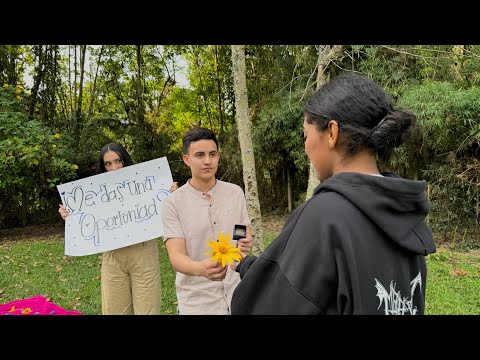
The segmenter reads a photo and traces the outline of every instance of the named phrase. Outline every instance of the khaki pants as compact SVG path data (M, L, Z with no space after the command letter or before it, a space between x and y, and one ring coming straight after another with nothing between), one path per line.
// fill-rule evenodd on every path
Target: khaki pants
M105 315L139 315L148 314L159 315L161 304L161 291L160 270L159 253L157 240L156 239L103 253L101 275L102 305L102 313Z

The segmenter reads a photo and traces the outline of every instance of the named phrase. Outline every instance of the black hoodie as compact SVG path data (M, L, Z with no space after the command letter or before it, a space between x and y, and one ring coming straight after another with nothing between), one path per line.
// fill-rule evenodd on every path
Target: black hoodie
M431 232L424 221L429 209L425 181L412 181L404 179L393 173L384 173L380 176L343 172L335 175L320 184L315 190L313 197L301 205L291 214L279 236L266 248L259 258L248 256L239 263L237 269L242 279L234 292L231 305L232 315L239 314L424 314L426 282L426 255L436 251Z

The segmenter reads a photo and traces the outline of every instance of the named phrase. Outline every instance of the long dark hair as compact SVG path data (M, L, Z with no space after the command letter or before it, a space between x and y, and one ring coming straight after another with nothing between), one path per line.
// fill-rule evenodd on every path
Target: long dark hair
M129 166L134 164L129 154L126 150L121 144L117 143L108 143L101 149L97 166L97 174L103 173L107 171L105 167L103 158L106 152L113 151L117 153L120 157L123 163L123 167Z
M345 135L345 156L353 156L361 150L367 148L374 150L385 163L389 160L394 148L399 146L407 139L415 125L416 119L415 115L407 111L393 108L393 100L378 84L365 76L354 74L337 76L317 90L304 106L304 111L307 123L316 125L317 130L322 131L332 119L337 121L339 129Z

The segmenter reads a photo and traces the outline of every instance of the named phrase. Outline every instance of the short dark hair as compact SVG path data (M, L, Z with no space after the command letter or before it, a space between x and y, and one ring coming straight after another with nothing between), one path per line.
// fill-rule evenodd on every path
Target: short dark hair
M416 122L416 116L407 110L393 109L393 100L378 84L365 76L351 73L346 75L339 75L317 90L307 102L304 107L304 112L307 123L314 124L319 131L325 128L330 120L336 120L339 126L339 130L345 134L346 157L354 155L362 149L369 148L375 151L380 159L387 162L391 156L394 148L400 146L409 136Z
M113 151L117 153L120 157L123 163L123 167L129 166L134 164L129 154L126 150L121 144L117 143L108 143L101 149L97 166L97 174L103 173L107 171L105 167L103 158L106 152Z
M218 148L218 142L215 133L209 129L200 127L194 127L185 133L183 140L183 153L188 155L190 144L194 142L201 140L213 140Z

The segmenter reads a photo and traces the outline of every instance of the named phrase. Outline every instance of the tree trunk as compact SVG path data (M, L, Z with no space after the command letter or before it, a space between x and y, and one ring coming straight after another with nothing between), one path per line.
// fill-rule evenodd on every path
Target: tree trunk
M20 45L12 45L8 56L9 60L7 61L6 70L5 72L7 77L7 83L9 84L16 85L18 82L18 77L17 68L16 64L20 54L19 49Z
M73 109L72 101L74 97L73 96L72 84L71 79L71 47L69 44L68 49L68 79L69 95L70 115L70 117L74 110Z
M215 71L215 78L217 85L218 104L219 112L219 131L220 137L223 133L224 121L223 121L222 100L222 96L221 85L218 67L218 52L217 45L214 45L214 49Z
M62 89L59 87L57 90L58 95L60 104L61 112L63 115L66 120L68 111L64 94Z
M80 69L78 89L78 97L76 101L75 116L75 133L77 136L77 144L80 145L82 129L83 129L82 113L83 91L83 82L85 69L86 45L79 45L80 57L80 62L79 67Z
M333 61L340 57L344 49L344 45L320 45L319 47L317 65L317 71L316 88L317 90L323 85L328 82L330 74L326 71L331 61ZM313 194L314 189L318 186L320 182L316 176L315 170L310 162L309 172L309 176L307 192L305 200L309 199Z
M202 76L200 71L199 56L195 50L195 46L193 46L194 62L196 71L198 76L201 93L201 95L204 105L207 116L208 122L209 120L210 130L214 131L213 130L213 124L207 101L207 96L205 88L202 81Z
M38 96L38 92L45 73L44 59L45 55L44 50L42 45L38 45L38 53L37 57L38 61L37 65L35 69L34 79L34 83L32 87L29 105L29 119L33 118L33 116Z
M77 67L77 45L73 45L73 56L74 60L73 69L74 72L73 77L73 86L71 84L73 105L72 106L70 116L71 122L72 136L76 138L76 139L80 139L79 128L79 121L77 118L77 103L78 99L77 88L77 72L78 74ZM69 72L69 81L71 77L71 75Z
M77 67L77 45L74 45L74 75L73 94L73 104L72 115L75 120L74 124L76 130L76 112L78 96L77 93L77 72L78 74Z
M261 220L261 212L258 194L255 166L255 161L251 136L251 122L248 111L248 101L246 81L245 45L232 45L232 61L234 80L235 102L235 106L237 114L238 134L241 149L246 200L248 211L252 224L252 232L255 238L253 253L258 256L263 250L263 234Z
M92 114L93 112L93 107L96 89L97 80L99 68L100 68L101 60L103 53L104 49L104 45L102 45L99 54L97 62L97 66L94 79L91 95L89 107L87 115L88 119Z
M309 170L308 186L307 188L306 199L304 200L308 200L313 194L314 189L318 186L320 182L316 176L315 170L311 162L310 161Z
M455 79L455 80L460 82L462 81L462 77L463 63L464 59L463 58L465 49L465 45L454 45L453 47L453 51L454 55L453 58L454 62L453 67L453 72Z
M79 119L81 114L82 109L83 93L83 87L84 69L86 53L86 45L80 45L80 75L79 92L77 105L76 110L76 115L77 119Z
M136 83L137 87L137 117L140 124L144 127L143 130L146 136L146 130L147 130L144 126L144 119L143 102L142 79L141 70L142 58L141 49L141 45L137 45L136 48L137 71L137 79Z
M136 81L137 105L136 111L138 124L142 130L142 139L143 139L141 148L145 150L148 149L152 149L152 140L151 135L152 135L147 126L147 123L145 119L145 111L143 91L142 76L142 66L143 60L141 51L143 46L137 44L136 49L137 71L136 77ZM142 151L142 157L146 157L146 151ZM144 162L145 158L142 159Z

